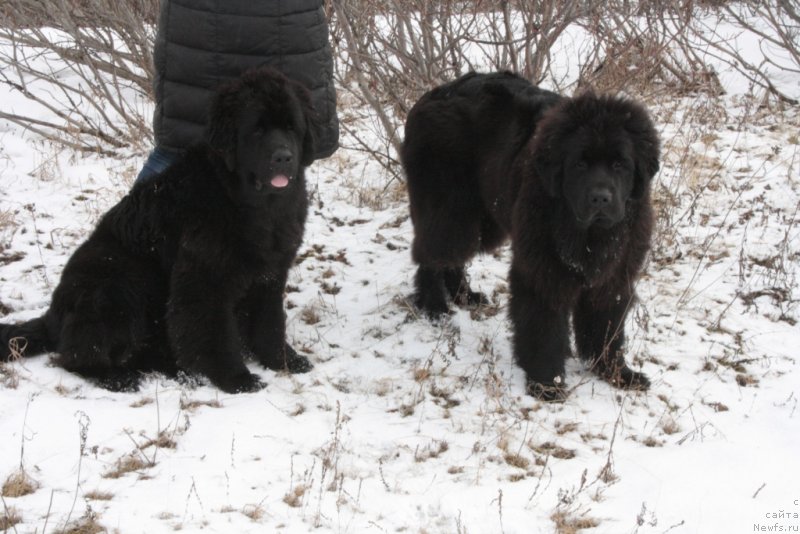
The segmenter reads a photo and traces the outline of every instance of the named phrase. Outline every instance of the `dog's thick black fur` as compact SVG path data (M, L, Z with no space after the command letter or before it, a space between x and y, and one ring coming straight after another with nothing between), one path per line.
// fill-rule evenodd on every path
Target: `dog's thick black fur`
M136 390L142 372L157 371L173 375L180 371L203 375L226 392L254 391L264 385L245 365L243 355L249 352L265 367L303 373L311 368L307 359L297 354L285 341L285 318L282 299L288 272L302 239L307 210L304 168L311 163L314 148L309 127L314 116L306 89L271 69L254 70L220 88L212 106L207 141L187 152L176 164L150 181L136 184L129 194L103 216L91 236L78 248L66 264L48 310L42 317L17 325L0 325L0 359L7 360L22 349L22 356L55 351L57 364L113 390Z
M510 281L514 355L526 374L528 392L547 401L565 398L564 361L570 350L570 322L572 318L578 352L597 373L619 387L645 389L650 385L647 377L627 367L623 355L625 317L634 297L634 285L649 247L653 218L648 187L659 166L659 141L653 124L643 107L627 99L587 94L569 99L535 87L521 77L509 73L471 74L427 92L409 112L401 157L407 175L411 215L415 233L411 256L417 264L415 303L427 316L437 317L447 312L450 298L460 305L479 304L486 297L469 289L464 266L476 253L493 250L511 235L513 252Z

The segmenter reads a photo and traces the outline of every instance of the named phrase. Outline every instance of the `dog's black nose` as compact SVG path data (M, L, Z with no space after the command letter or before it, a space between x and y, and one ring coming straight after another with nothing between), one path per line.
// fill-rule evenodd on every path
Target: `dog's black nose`
M610 189L603 187L594 187L589 193L589 200L590 204L594 207L600 208L605 206L611 203L613 198Z
M273 152L271 159L271 164L284 164L291 163L293 159L293 153L289 149L285 148L279 148Z

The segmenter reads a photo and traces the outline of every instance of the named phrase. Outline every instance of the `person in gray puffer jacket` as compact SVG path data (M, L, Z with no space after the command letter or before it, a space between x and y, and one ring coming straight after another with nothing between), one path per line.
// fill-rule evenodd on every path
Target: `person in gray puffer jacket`
M154 85L156 105L153 122L155 146L136 181L144 180L164 170L187 148L203 139L211 99L217 86L221 83L236 77L249 68L259 66L270 66L305 85L310 91L319 126L315 134L315 159L327 158L337 149L339 132L333 76L333 61L322 0L161 0L159 19L154 51L155 76Z

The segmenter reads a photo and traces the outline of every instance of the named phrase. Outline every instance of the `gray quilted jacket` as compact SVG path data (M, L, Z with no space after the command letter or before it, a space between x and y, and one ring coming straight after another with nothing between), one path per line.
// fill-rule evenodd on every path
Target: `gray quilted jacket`
M309 87L320 125L316 138L316 159L332 155L338 146L338 123L332 73L332 57L322 0L161 0L160 16L154 51L156 108L154 115L154 128L156 145L165 149L182 150L202 139L206 123L210 99L215 87L251 67L268 64Z

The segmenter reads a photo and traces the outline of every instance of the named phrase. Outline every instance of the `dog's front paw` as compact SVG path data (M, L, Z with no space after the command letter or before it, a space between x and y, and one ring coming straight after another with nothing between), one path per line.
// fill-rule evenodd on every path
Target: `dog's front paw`
M467 307L471 308L484 306L488 306L491 302L487 296L483 293L467 289L467 290L458 292L454 298L454 302L461 307Z
M645 391L649 389L651 383L646 374L639 372L633 370L626 365L615 372L603 377L614 386L623 389Z
M278 355L266 360L262 360L262 364L266 367L276 371L287 371L294 374L299 373L305 373L310 371L314 367L306 357L299 354L288 344L284 344L283 348Z
M245 371L217 379L212 379L213 383L222 390L228 393L242 393L255 392L263 389L266 385L259 376L247 371Z
M562 376L557 376L551 381L541 381L531 378L526 378L526 393L544 402L564 402L567 397L566 387Z
M292 347L285 343L284 350L284 362L285 368L291 373L305 373L310 371L313 367L308 358L297 353Z
M420 315L433 322L437 322L452 313L442 291L442 294L432 295L428 293L417 293L411 296L411 301L414 307L420 314Z
M142 375L135 371L121 369L115 370L109 370L100 374L94 378L96 384L112 392L128 392L130 393L139 391Z
M599 364L595 366L595 371L605 380L615 387L622 389L645 391L649 389L651 383L646 374L633 370L623 361L619 361L612 365L607 365Z

